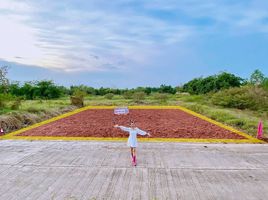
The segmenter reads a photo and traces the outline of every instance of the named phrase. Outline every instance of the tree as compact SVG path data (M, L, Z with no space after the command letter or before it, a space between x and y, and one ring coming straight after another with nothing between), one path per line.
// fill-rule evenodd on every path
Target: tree
M35 96L36 97L47 99L55 99L60 97L62 93L62 92L59 87L55 85L52 81L50 81L42 80L44 81L40 81L36 84L37 88Z
M123 93L123 97L126 99L131 99L133 95L133 91L127 90L126 89Z
M183 92L187 92L191 94L205 94L211 92L216 92L223 89L227 89L233 87L237 87L241 86L243 79L232 74L225 72L219 73L221 74L206 77L204 78L196 78L183 85L182 90L183 88Z
M7 66L4 66L0 67L0 93L8 93L9 81L7 77L6 77L8 73L9 67Z
M18 96L23 96L19 82L12 82L9 86L9 92L11 95Z
M161 85L159 89L159 92L162 93L166 93L175 94L176 93L176 89L169 85L170 86L162 85Z
M251 74L250 79L250 83L254 85L258 85L262 84L265 79L265 78L264 74L259 70L257 69Z
M21 92L25 97L25 98L29 100L33 100L34 99L34 95L35 91L34 93L35 88L33 82L25 82L23 86L20 88Z
M81 84L83 85L73 86L71 86L70 89L70 93L73 94L74 92L74 91L78 90L86 92L88 94L95 95L96 93L95 89L93 87L89 87L85 85Z
M183 92L183 86L180 85L175 87L176 92L181 93L179 92Z
M148 95L152 92L152 88L150 87L145 87L145 88L144 92Z
M262 87L266 90L268 91L268 78L265 78L262 83Z
M199 89L201 86L201 80L204 78L194 78L194 79L190 81L183 85L183 92L187 92L191 94L198 94L200 93Z
M216 78L215 87L216 85L216 91L218 91L222 89L227 89L231 87L237 87L241 86L242 82L244 82L244 79L241 78L236 76L233 74L225 72L223 72L219 74Z

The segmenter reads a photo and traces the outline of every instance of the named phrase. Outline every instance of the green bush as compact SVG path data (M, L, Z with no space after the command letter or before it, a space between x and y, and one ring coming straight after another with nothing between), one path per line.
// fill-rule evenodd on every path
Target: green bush
M135 103L140 103L144 100L146 95L145 92L135 92L132 96L133 99Z
M75 90L73 94L74 95L70 97L71 102L71 106L72 105L80 107L83 107L84 105L84 98L87 94L86 92L79 90Z
M159 101L161 103L166 103L169 97L168 94L162 93L155 93L153 96L155 100Z
M2 109L6 107L6 104L4 100L0 98L0 109Z
M244 87L236 88L232 88L221 91L212 95L211 100L214 105L218 105L220 106L233 108L244 109L249 109L254 110L258 109L263 110L268 110L268 92L263 89L264 88L253 86L242 86Z
M267 91L268 91L268 78L265 78L264 81L263 81L261 86L263 86L261 87Z
M75 90L73 94L73 96L83 98L87 95L87 93L83 91L79 90Z
M8 102L12 100L13 98L13 96L9 94L0 94L0 107L1 109L6 108Z
M251 74L250 79L250 83L254 85L259 85L263 83L265 79L265 78L264 74L259 70L257 69Z
M126 99L132 99L133 94L134 93L130 91L126 91L123 93L123 97Z
M79 107L83 107L84 105L84 101L82 97L71 96L70 98L71 102L71 106L72 105Z
M21 105L22 101L22 98L17 97L13 103L12 102L11 109L14 110L18 110Z
M114 95L113 93L107 93L105 96L105 98L110 100L113 99Z
M161 85L159 89L159 93L164 93L175 94L176 93L176 89L169 85L168 86L166 85Z

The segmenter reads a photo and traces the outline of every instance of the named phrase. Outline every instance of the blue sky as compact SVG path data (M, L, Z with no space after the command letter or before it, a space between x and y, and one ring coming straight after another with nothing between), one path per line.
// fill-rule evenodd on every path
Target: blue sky
M268 73L268 1L260 0L179 0L116 0L112 1L102 0L75 1L67 0L58 1L32 0L0 0L0 66L6 65L10 66L9 79L23 81L47 79L63 85L84 84L95 87L101 86L119 88L143 86L157 86L164 84L176 86L186 82L196 77L211 75L225 70L247 79L255 69L260 69L267 77Z

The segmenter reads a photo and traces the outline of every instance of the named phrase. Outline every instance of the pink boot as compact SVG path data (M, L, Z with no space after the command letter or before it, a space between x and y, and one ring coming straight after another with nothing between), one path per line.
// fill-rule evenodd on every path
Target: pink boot
M133 156L133 161L135 167L137 164L136 160L136 156Z

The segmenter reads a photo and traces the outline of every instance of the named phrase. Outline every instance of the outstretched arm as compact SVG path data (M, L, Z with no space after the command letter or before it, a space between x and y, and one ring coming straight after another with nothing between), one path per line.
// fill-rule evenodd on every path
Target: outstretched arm
M137 128L138 132L136 132L140 135L146 135L151 136L150 133L147 132Z
M126 131L128 132L130 128L122 126L117 125L113 126L116 128L120 128L121 130Z

